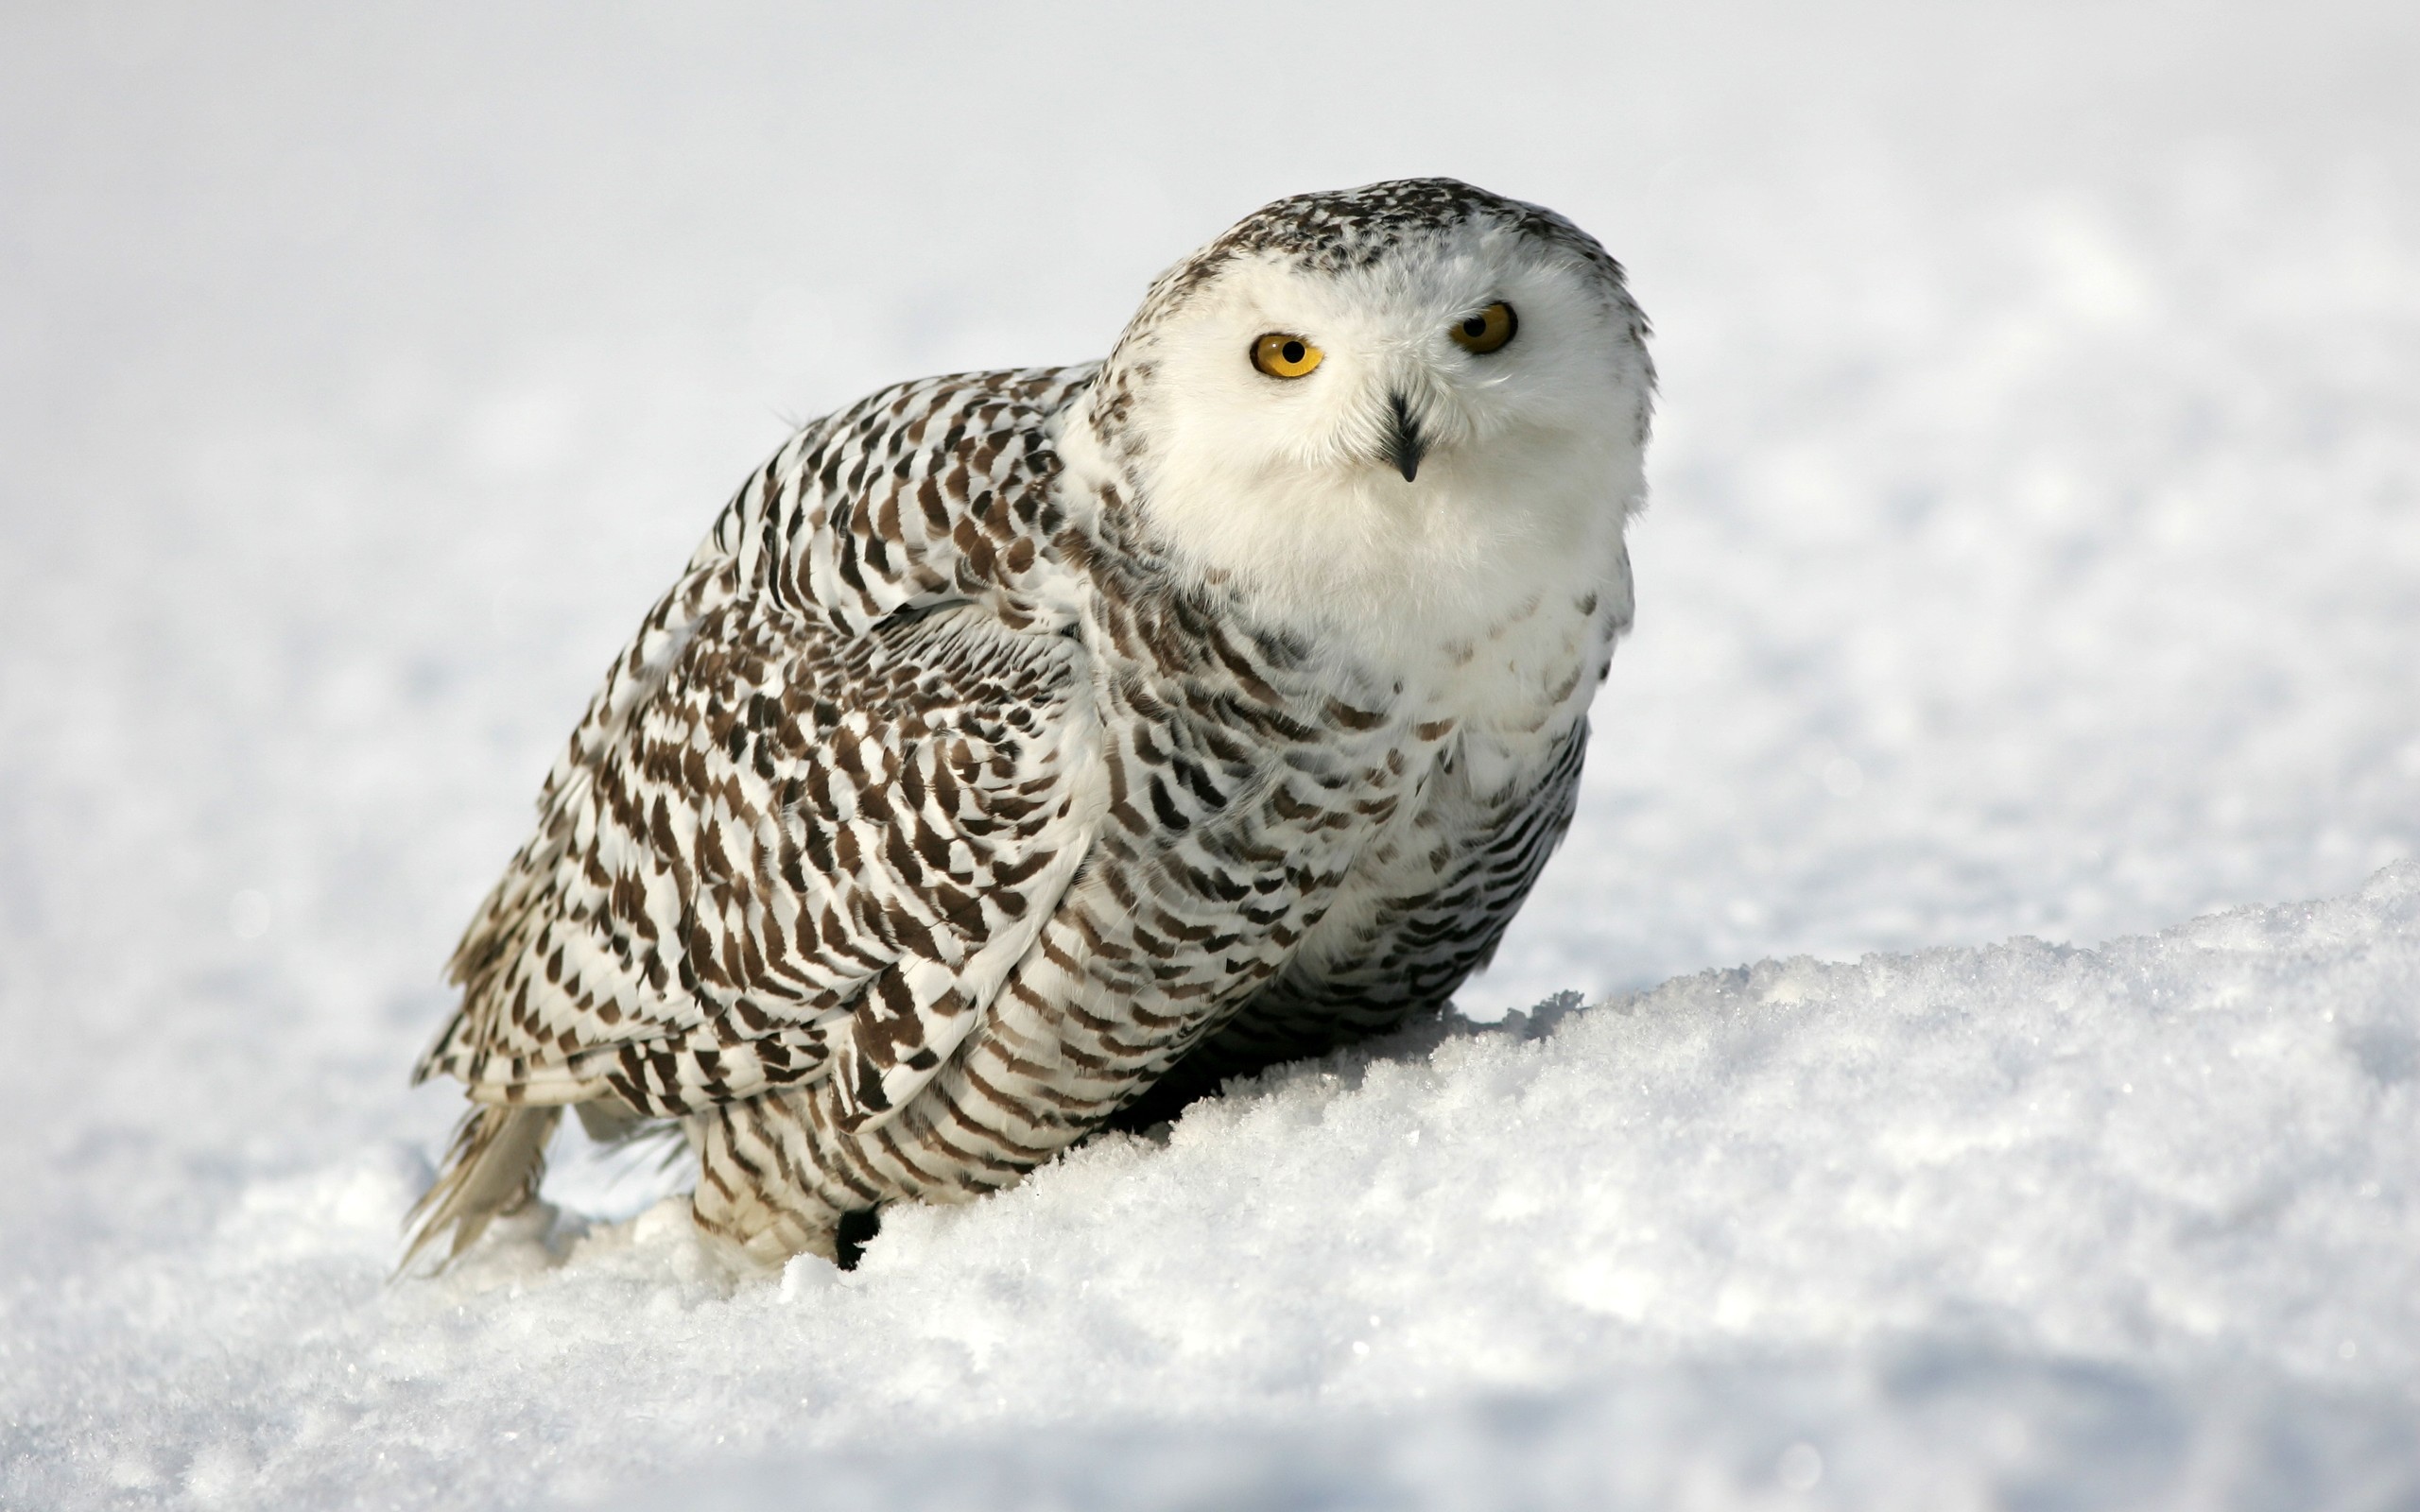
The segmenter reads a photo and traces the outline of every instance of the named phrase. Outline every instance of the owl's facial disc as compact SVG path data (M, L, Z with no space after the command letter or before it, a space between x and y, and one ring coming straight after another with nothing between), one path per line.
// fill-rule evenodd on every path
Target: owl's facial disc
M1247 489L1346 490L1380 507L1407 508L1417 494L1502 490L1489 475L1532 469L1543 449L1578 444L1602 432L1634 430L1644 403L1644 357L1634 337L1634 310L1601 266L1508 223L1480 215L1454 224L1409 231L1377 255L1343 260L1320 249L1267 249L1229 258L1171 303L1149 335L1150 371L1138 395L1158 482L1167 488L1213 487L1231 500Z
M1402 228L1386 246L1349 256L1316 240L1256 247L1207 262L1165 287L1113 359L1100 440L1114 449L1146 516L1182 558L1305 614L1481 624L1570 560L1609 561L1643 490L1640 469L1652 381L1637 315L1610 262L1504 217L1475 215L1455 222Z

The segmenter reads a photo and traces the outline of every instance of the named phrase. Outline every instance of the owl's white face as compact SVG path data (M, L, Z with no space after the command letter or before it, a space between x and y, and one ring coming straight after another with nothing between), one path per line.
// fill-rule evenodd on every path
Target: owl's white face
M1286 617L1353 626L1389 639L1468 636L1549 586L1616 572L1622 523L1642 502L1641 456L1651 380L1632 311L1597 268L1531 236L1480 221L1413 238L1370 266L1327 272L1274 251L1230 261L1152 329L1132 387L1133 466L1150 523L1196 570L1240 583L1259 602ZM1494 351L1467 350L1491 306L1507 306L1512 335Z

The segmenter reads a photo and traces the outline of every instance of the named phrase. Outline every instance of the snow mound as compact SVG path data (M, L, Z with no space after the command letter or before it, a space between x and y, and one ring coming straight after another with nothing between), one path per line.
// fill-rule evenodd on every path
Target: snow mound
M980 1204L895 1211L854 1273L803 1258L773 1280L724 1272L670 1199L620 1225L550 1211L517 1219L443 1279L387 1284L396 1222L426 1166L401 1147L251 1187L196 1253L148 1253L89 1281L7 1298L0 1502L54 1508L166 1498L199 1504L430 1506L609 1498L632 1505L2378 1505L2420 1497L2420 867L2398 865L2346 900L2231 912L2090 951L2032 942L1705 972L1583 1009L1566 1000L1489 1027L1455 1022L1232 1089L1152 1140L1100 1139Z

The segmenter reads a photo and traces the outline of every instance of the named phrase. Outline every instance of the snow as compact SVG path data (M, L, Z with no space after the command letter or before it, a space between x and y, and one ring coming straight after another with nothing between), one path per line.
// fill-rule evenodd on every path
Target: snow
M424 1504L607 1492L646 1472L702 1458L734 1505L777 1504L782 1486L853 1485L839 1505L1765 1505L1796 1486L1845 1505L2010 1505L2047 1485L2129 1505L2360 1505L2420 1495L2411 1384L2420 1366L2420 866L2402 864L2342 902L2237 911L2091 952L2033 941L1826 964L1805 957L1703 972L1605 1003L1427 1031L1266 1079L1187 1112L1165 1141L1099 1141L977 1208L899 1210L854 1273L804 1256L771 1284L722 1272L674 1197L622 1224L531 1213L440 1282L387 1285L395 1215L428 1171L402 1143L339 1154L290 1177L254 1179L192 1239L60 1289L10 1353L19 1498L56 1506L87 1486L177 1487L194 1502ZM696 1472L634 1504L700 1505Z
M2419 23L2404 7L1861 6L1660 15L1457 10L1168 12L1046 8L919 20L791 9L639 12L13 10L0 20L0 1505L2396 1507L2420 1492L2420 369ZM1101 1141L977 1207L894 1213L855 1273L800 1261L775 1282L723 1274L648 1172L567 1148L554 1212L517 1221L445 1280L388 1284L396 1227L454 1110L402 1074L443 1008L436 966L524 825L537 780L600 669L727 490L797 417L905 373L1097 354L1156 266L1276 192L1439 170L1555 204L1607 239L1657 322L1666 397L1636 552L1642 616L1606 691L1581 822L1462 1019L1233 1091L1151 1142Z

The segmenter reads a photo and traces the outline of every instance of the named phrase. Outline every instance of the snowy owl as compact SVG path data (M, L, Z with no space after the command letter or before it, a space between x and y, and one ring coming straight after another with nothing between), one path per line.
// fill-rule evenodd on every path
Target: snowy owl
M1116 1114L1156 1116L1232 1076L1378 1033L1440 1005L1491 953L1571 818L1592 698L1634 606L1624 526L1640 505L1653 382L1646 320L1600 244L1557 214L1442 178L1291 197L1262 208L1160 277L1102 362L933 378L890 387L802 429L742 486L607 676L540 793L538 826L472 922L450 966L462 1001L415 1073L459 1078L472 1101L441 1176L414 1211L413 1251L451 1229L455 1253L538 1190L546 1143L566 1105L594 1131L678 1127L698 1158L697 1225L761 1263L836 1251L841 1228L899 1200L960 1201L1010 1185Z

